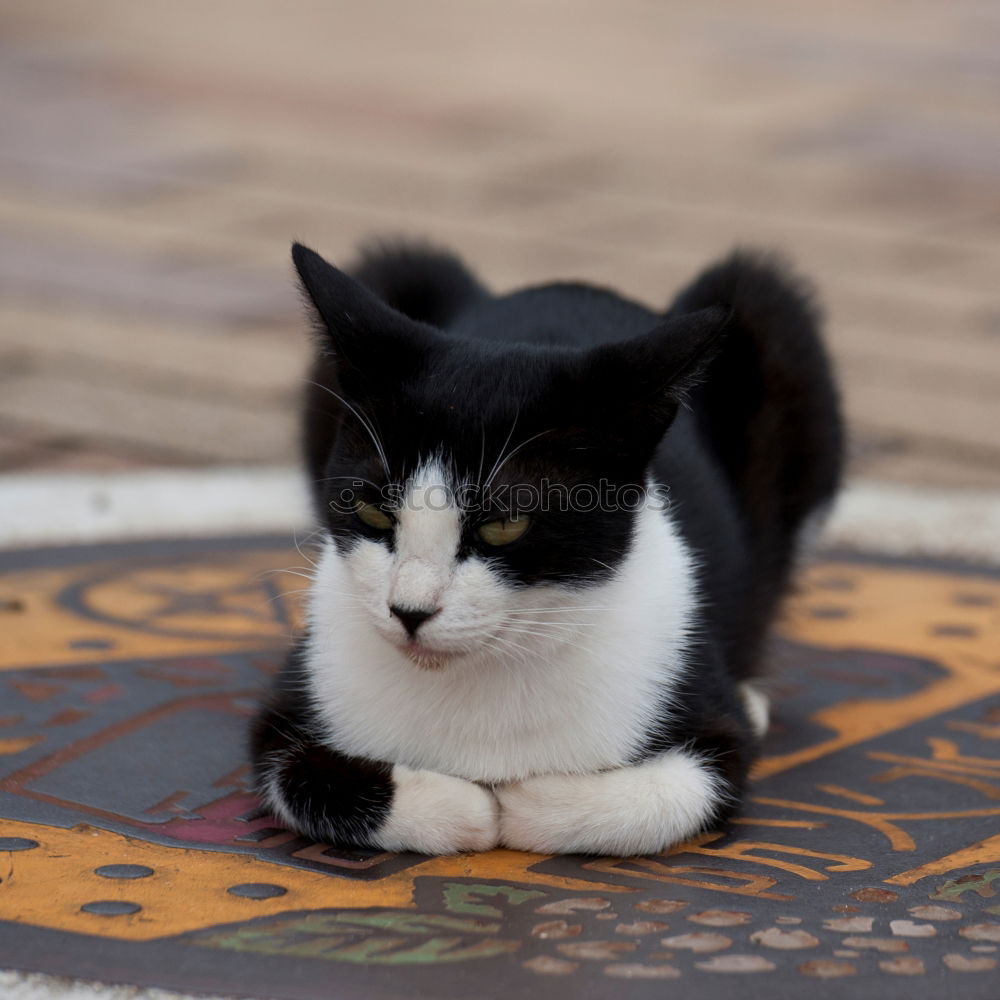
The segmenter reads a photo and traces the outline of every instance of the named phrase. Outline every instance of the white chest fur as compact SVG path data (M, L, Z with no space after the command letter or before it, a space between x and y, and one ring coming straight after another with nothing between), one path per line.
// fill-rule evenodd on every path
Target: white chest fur
M493 642L485 632L480 647L433 670L422 669L370 625L352 564L328 542L319 562L309 602L310 632L307 663L311 695L331 745L346 753L480 781L502 783L548 773L588 773L623 764L637 748L654 717L660 714L683 668L695 602L692 558L665 512L644 509L638 516L634 544L610 581L586 587L547 586L497 592L498 600L515 603L522 629Z

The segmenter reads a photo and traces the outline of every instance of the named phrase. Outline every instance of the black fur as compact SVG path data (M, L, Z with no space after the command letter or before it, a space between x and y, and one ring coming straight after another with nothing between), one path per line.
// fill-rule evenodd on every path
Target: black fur
M699 561L698 584L701 606L693 664L664 724L648 734L641 758L686 745L712 763L726 790L715 816L720 820L738 803L756 748L735 684L757 671L767 629L789 582L799 536L808 518L829 503L840 481L842 444L838 399L810 291L786 267L769 255L739 251L705 271L661 315L606 290L580 284L554 284L493 298L454 256L420 247L383 248L364 255L353 280L298 244L292 254L316 320L318 349L303 414L305 458L317 515L339 545L350 546L358 535L378 533L336 502L349 480L365 480L360 499L380 504L380 488L413 472L413 462L446 442L461 477L475 482L508 443L525 443L499 472L481 510L467 518L464 552L482 548L475 529L511 507L510 486L548 481L571 487L642 487L649 475L669 490L672 514ZM274 701L256 723L253 752L261 785L276 759L300 828L314 836L364 842L388 811L392 793L389 762L361 762L337 756L323 746L296 685L301 666L293 653ZM591 582L613 571L631 544L634 515L626 511L570 510L553 514L531 509L532 526L522 539L492 554L517 586L548 580ZM368 419L386 447L381 457L348 403Z
M302 658L303 646L297 645L291 652L277 678L274 689L254 720L250 737L250 748L256 783L263 790L267 781L275 781L281 786L288 809L294 814L298 830L316 840L348 844L365 844L388 814L392 797L391 766L337 753L324 743L305 694L306 686Z
M459 313L473 304L488 297L487 291L456 256L427 245L410 244L402 245L374 243L363 251L360 259L351 270L352 275L378 297L409 318L439 328L446 328Z
M810 515L823 510L836 492L842 472L843 433L837 392L818 330L821 322L811 289L771 255L738 251L705 271L677 296L669 312L682 313L721 303L733 310L724 350L715 358L693 395L692 407L700 433L728 483L738 511L745 552L741 576L747 580L731 609L740 619L727 650L727 663L739 677L754 672L765 632L787 585L799 532ZM713 589L723 585L715 578Z

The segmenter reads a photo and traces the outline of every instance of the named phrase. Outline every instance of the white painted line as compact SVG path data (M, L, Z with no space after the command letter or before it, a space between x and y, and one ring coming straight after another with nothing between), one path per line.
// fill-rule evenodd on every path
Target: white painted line
M299 473L290 467L219 468L203 470L169 470L108 474L21 474L0 479L0 548L119 540L271 533L289 534L308 531L312 525L305 488ZM1000 565L1000 492L916 487L861 480L851 484L842 495L819 540L819 545L849 548L876 554L950 556L976 563Z
M0 479L0 548L131 539L267 533L289 533L308 527L310 518L304 485L297 473L289 468L218 468L203 470L164 470L109 474L26 474Z
M1000 491L911 486L870 481L856 481L843 492L820 539L822 545L888 555L954 557L977 564L1000 565Z

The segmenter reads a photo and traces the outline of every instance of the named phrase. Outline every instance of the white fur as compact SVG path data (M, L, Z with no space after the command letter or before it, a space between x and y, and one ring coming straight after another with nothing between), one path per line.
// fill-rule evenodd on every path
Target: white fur
M455 569L454 564L461 533L461 516L454 504L448 503L447 477L440 463L432 462L420 468L409 484L405 499L397 515L396 548L394 563L390 578L388 604L408 609L434 610L438 607ZM399 622L394 627L403 628Z
M545 775L496 789L501 808L500 843L507 847L546 853L594 853L624 856L657 852L696 833L710 818L719 800L720 789L712 771L694 756L681 750L672 750L640 765L595 774L573 775Z
M769 726L770 700L768 696L748 682L744 682L739 687L739 692L743 705L755 734L758 738L762 738L767 733Z
M456 561L461 531L461 515L454 505L443 506L450 482L441 462L434 461L421 467L409 482L397 518L394 553L384 544L362 540L345 559L329 544L320 561L311 598L313 632L326 634L346 647L340 655L347 670L375 655L395 654L397 659L410 637L405 628L390 612L390 605L438 612L419 628L420 643L443 658L474 650L492 621L505 589L481 560ZM374 644L377 653L363 647L380 636L385 642ZM408 673L415 668L411 656L403 655Z
M505 783L547 773L585 773L623 766L637 750L644 733L661 713L683 669L695 599L692 559L667 513L649 508L638 513L634 545L611 579L594 586L509 587L484 558L456 559L458 511L448 520L436 511L408 511L400 517L396 554L377 542L361 541L344 557L328 542L319 561L309 603L310 643L307 654L310 689L319 717L326 723L330 744L345 753L489 783ZM400 567L413 557L433 565L406 593L416 601L434 600L441 611L419 628L418 638L441 656L434 670L425 669L404 649L405 632L387 610L397 591ZM409 489L426 490L439 465L422 469ZM432 549L431 540L452 539L452 549Z
M438 855L469 851L486 851L497 845L499 829L498 804L491 792L469 781L430 771L416 771L396 765L393 769L394 792L390 814L372 837L378 846L391 851L409 850Z
M389 815L373 834L368 834L374 846L393 851L411 850L424 853L442 855L468 851L486 851L497 845L499 830L499 807L493 793L470 781L430 771L417 771L398 765L392 768L393 793ZM281 781L281 764L285 754L280 754L268 765L263 782L262 799L273 814L293 830L298 825L295 815L287 806Z

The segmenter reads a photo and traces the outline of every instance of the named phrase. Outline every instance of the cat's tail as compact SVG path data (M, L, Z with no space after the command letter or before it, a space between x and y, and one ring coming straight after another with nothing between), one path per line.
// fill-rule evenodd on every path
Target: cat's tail
M758 251L738 250L705 270L676 297L670 312L687 312L715 305L727 306L733 313L723 346L690 399L700 426L733 488L748 523L748 536L760 566L769 566L780 575L786 570L804 524L830 504L839 483L842 469L843 433L838 396L829 359L820 334L821 318L811 287L776 256Z
M350 270L353 276L387 303L412 319L441 328L446 328L456 316L475 302L487 296L488 292L462 262L453 253L418 242L394 241L378 241L363 247L358 261Z

